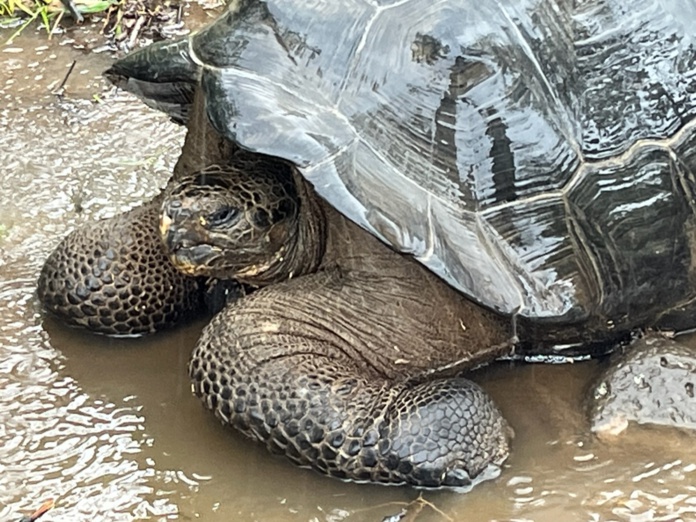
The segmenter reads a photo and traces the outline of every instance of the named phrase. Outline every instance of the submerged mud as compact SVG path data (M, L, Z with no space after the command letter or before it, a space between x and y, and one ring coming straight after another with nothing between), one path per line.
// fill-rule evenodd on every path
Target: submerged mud
M185 367L202 323L141 340L114 340L68 329L42 314L35 297L36 279L43 261L61 238L80 223L116 214L153 196L168 179L183 139L183 130L131 98L108 88L99 75L110 60L103 55L84 55L72 47L28 33L0 52L0 166L0 492L0 520L15 520L37 508L46 498L55 498L55 507L42 521L208 520L369 521L397 513L422 493L411 489L349 484L331 480L268 455L263 448L221 428L191 394ZM416 520L441 520L696 520L696 440L693 433L630 426L616 442L601 442L592 435L583 400L604 364L590 361L571 365L497 364L473 376L493 395L516 432L511 455L500 477L465 495L444 491L423 493L426 503ZM54 94L73 60L77 62L60 98Z

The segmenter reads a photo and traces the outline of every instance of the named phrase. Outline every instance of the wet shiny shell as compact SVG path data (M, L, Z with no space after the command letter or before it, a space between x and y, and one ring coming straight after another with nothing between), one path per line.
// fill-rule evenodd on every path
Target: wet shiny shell
M628 328L657 321L661 313L688 305L696 296L693 285L696 80L696 4L679 0L589 0L581 3L556 0L344 0L301 2L294 0L234 0L218 21L189 39L155 46L120 61L110 72L112 79L183 121L194 86L200 81L207 96L208 116L219 131L245 148L294 161L319 193L343 213L402 252L409 253L463 292L499 311L558 324L591 322L601 329Z

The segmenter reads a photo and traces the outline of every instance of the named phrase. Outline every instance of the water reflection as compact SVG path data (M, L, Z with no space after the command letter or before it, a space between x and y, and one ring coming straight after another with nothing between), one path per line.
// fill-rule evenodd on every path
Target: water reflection
M87 394L78 382L63 371L63 354L50 343L39 323L41 319L33 309L33 279L4 280L0 288L0 382L0 520L12 520L21 511L32 511L43 499L54 498L58 503L51 520L98 520L108 513L110 520L132 520L131 515L151 513L161 515L176 513L177 506L156 490L153 480L161 481L173 472L145 464L136 457L148 440L143 434L145 420L139 405L97 394Z
M0 118L0 155L3 171L0 192L0 408L0 520L19 519L19 513L32 512L44 499L55 498L57 507L46 518L52 520L127 520L151 514L161 517L178 513L172 494L157 484L179 479L177 471L154 465L141 457L149 443L141 405L123 395L91 393L65 371L65 354L52 342L44 329L34 296L36 276L41 263L58 238L81 221L110 214L135 203L156 190L172 167L171 157L181 133L160 116L146 113L128 99L114 96L103 106L88 100L103 89L98 72L107 64L104 57L86 57L73 50L27 34L0 55L0 96L3 100ZM51 94L74 59L78 63L66 87L71 96L61 99ZM162 140L143 144L142 137L153 131ZM141 154L131 154L136 144ZM99 340L89 342L94 350Z

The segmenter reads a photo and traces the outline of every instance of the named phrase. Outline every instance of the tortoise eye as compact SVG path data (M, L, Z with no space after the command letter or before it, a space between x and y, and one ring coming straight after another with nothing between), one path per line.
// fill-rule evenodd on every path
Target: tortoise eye
M240 213L238 209L233 208L229 207L224 207L210 214L207 219L208 223L213 226L217 226L233 222L238 217Z

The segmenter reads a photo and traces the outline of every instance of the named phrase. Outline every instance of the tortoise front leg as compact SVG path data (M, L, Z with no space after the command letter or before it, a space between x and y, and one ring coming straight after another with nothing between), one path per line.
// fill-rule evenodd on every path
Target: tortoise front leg
M350 275L318 273L264 289L228 306L206 327L189 364L195 392L222 422L263 443L273 452L283 454L295 463L341 479L431 487L467 488L481 480L495 476L509 452L508 439L511 431L494 403L479 386L463 378L425 378L425 372L407 364L400 368L397 360L388 361L392 343L404 342L397 337L376 339L371 347L360 340L363 333L374 330L372 323L381 319L376 307L384 287L375 279L358 294L361 282ZM423 361L438 359L425 339L409 338L418 345Z
M82 327L98 333L119 336L148 334L172 325L203 310L202 293L197 280L178 272L167 258L158 230L160 199L156 199L130 211L105 220L86 224L63 239L45 262L38 281L38 296L45 308L69 325Z

